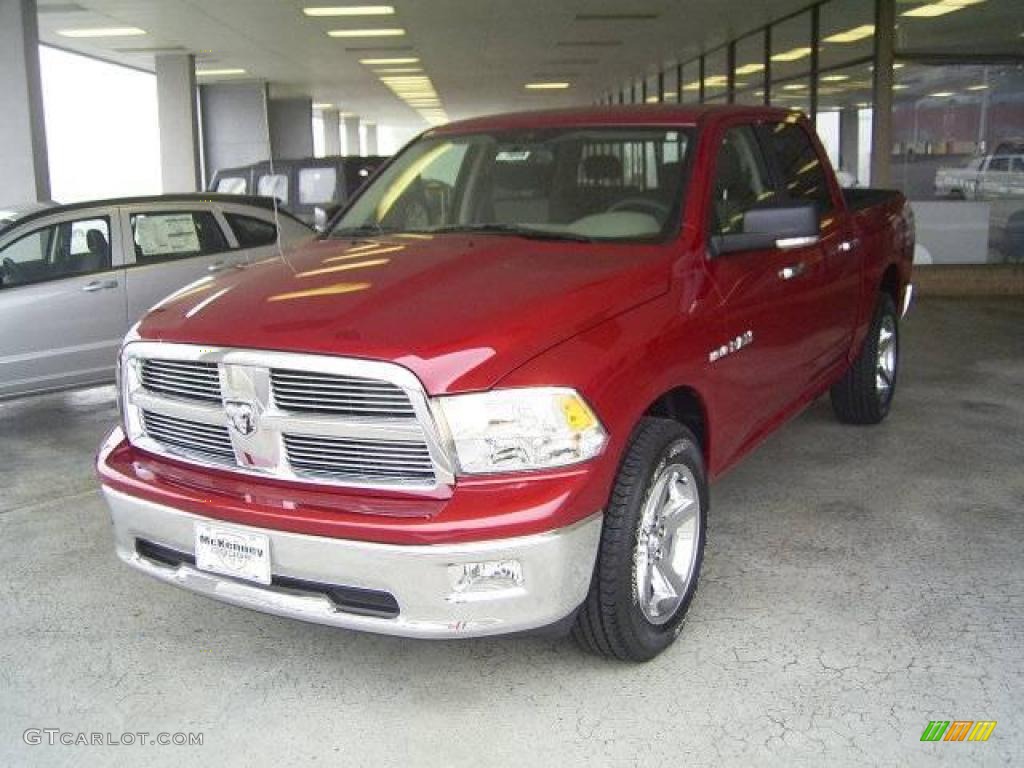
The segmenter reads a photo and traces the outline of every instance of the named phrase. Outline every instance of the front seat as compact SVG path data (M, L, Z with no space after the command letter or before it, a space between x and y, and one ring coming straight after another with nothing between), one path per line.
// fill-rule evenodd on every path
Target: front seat
M77 271L81 273L100 271L110 265L110 248L106 237L100 229L89 229L86 234L86 241L88 252L80 258Z

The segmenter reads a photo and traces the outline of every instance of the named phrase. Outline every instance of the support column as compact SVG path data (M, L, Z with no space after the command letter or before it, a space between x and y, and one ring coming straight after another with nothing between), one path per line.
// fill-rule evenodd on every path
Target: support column
M312 111L312 98L273 98L269 100L268 111L271 151L273 159L299 159L313 156Z
M871 172L870 186L883 187L890 184L892 143L892 120L894 73L895 19L895 0L876 0L876 13L874 57Z
M38 48L37 12L35 0L0 0L0 205L47 200L51 197Z
M203 132L204 167L208 183L216 170L270 160L270 136L267 115L267 84L262 82L207 83L200 87L200 98Z
M185 193L198 191L201 183L198 123L196 109L196 92L194 55L158 55L155 59L161 163L162 189L164 193Z
M363 153L361 148L360 133L360 120L358 116L346 116L344 119L345 137L345 154L348 156L361 156Z
M378 126L374 123L366 122L365 125L366 151L366 155L371 156L378 155Z
M340 116L337 110L331 109L323 111L322 116L322 122L324 134L324 151L326 156L337 156L342 154L340 130Z

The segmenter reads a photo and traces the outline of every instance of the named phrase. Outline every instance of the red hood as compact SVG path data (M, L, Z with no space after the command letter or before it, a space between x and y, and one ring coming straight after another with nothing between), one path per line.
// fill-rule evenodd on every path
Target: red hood
M658 246L536 241L500 236L442 235L430 238L382 238L377 249L363 241L320 240L286 253L286 261L273 259L184 290L152 310L140 323L139 334L144 339L338 355L396 362L414 371L431 394L489 388L505 375L547 348L668 290L669 269ZM316 274L305 273L336 267L349 268Z

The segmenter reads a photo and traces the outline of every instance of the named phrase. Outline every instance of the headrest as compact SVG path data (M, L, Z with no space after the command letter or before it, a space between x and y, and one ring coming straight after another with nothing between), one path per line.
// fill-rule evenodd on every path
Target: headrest
M86 241L89 251L96 254L106 255L108 246L107 239L100 229L89 229L86 233Z
M622 165L620 160L613 155L592 155L583 160L583 174L588 181L601 182L611 182L622 183Z

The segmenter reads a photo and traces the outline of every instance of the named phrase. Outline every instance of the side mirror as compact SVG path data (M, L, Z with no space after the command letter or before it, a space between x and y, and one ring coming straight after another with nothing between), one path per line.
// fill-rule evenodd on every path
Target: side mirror
M801 248L818 242L820 230L820 221L816 203L797 203L749 209L743 216L743 231L739 233L714 236L711 241L715 254L753 250Z

